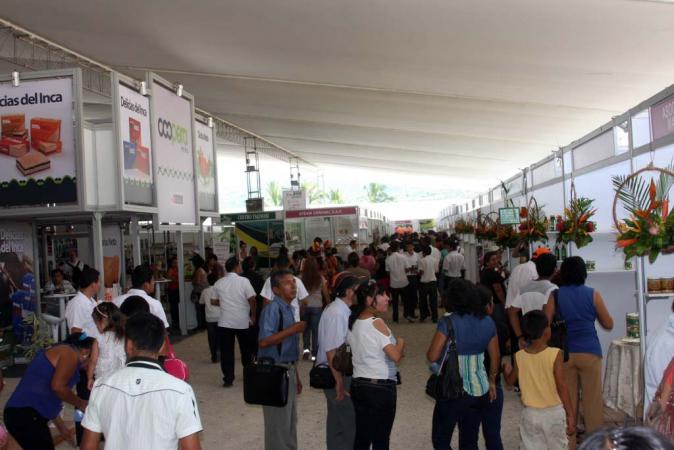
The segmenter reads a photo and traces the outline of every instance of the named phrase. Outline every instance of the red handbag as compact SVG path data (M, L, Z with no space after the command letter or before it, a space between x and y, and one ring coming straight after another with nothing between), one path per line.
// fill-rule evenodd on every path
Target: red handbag
M175 377L183 381L188 382L189 378L189 369L186 363L180 359L176 358L173 347L167 337L166 341L167 349L167 353L166 357L164 361L164 368L166 372Z

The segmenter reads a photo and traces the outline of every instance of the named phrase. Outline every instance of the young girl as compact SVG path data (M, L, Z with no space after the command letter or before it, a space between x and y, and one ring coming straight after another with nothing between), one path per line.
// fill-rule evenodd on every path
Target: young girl
M102 378L125 366L126 358L124 343L124 336L123 317L117 306L111 302L103 302L96 306L92 314L93 319L100 334L97 338L93 346L91 353L91 359L87 369L89 388L93 387L94 379Z

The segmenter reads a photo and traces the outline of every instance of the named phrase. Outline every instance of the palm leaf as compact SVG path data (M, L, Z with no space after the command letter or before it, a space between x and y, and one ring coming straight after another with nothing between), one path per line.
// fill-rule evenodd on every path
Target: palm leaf
M628 179L629 175L612 176L612 183L618 197L622 202L624 207L630 214L634 214L638 210L643 210L647 209L649 202L648 185L642 177L634 177Z
M656 190L657 198L664 201L667 197L670 189L674 184L674 177L666 173L661 172L658 180L656 184ZM665 168L671 172L674 171L674 160Z

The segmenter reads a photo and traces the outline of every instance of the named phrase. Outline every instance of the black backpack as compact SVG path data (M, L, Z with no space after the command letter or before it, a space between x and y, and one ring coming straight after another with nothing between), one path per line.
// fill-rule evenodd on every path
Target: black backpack
M548 344L551 347L559 348L563 352L564 362L569 360L568 340L567 331L567 325L561 313L558 302L558 290L554 290L553 294L555 311L552 323L550 324L551 330L551 337Z
M462 397L466 394L463 387L463 381L459 369L458 355L452 322L449 316L442 318L447 321L448 335L448 339L445 352L440 364L439 372L430 376L426 384L426 393L436 400L444 400L457 399Z

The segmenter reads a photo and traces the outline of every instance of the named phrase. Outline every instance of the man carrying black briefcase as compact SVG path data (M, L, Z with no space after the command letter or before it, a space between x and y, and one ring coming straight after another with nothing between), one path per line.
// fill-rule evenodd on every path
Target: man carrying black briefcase
M287 368L287 383L280 383L279 389L287 390L287 400L284 406L263 406L265 431L265 450L294 450L298 449L296 428L297 420L297 409L296 396L302 392L302 386L295 365L299 357L299 335L303 333L307 323L301 321L295 323L293 310L291 303L296 295L297 288L294 276L290 271L282 270L271 274L271 285L274 296L272 302L265 306L260 316L259 329L258 367L263 360L273 360L275 366Z

